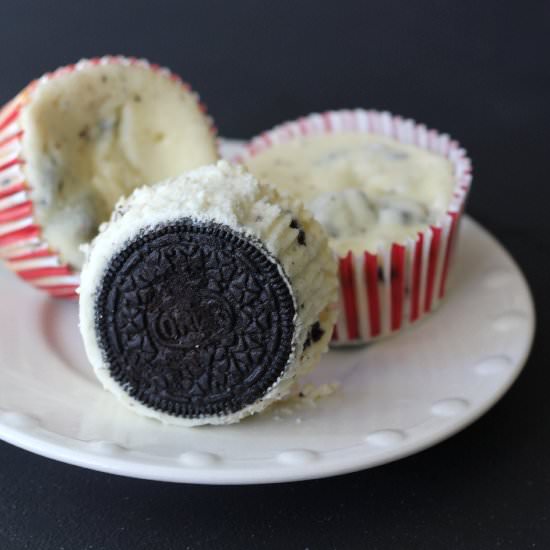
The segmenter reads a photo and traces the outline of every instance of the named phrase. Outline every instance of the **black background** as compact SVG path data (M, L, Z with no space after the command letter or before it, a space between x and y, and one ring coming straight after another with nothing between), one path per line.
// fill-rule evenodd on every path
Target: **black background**
M467 147L474 161L474 185L468 211L506 245L524 269L534 292L538 313L538 331L533 352L524 373L503 400L476 424L443 444L397 463L333 479L270 486L216 487L165 484L111 476L50 461L0 443L0 546L1 550L169 549L435 549L550 548L550 367L548 270L550 251L548 208L550 177L550 2L446 1L383 0L358 2L258 1L55 1L0 0L0 101L5 102L29 81L44 72L86 56L116 53L146 57L178 72L201 93L223 136L246 138L281 121L317 110L358 106L387 109L450 133Z

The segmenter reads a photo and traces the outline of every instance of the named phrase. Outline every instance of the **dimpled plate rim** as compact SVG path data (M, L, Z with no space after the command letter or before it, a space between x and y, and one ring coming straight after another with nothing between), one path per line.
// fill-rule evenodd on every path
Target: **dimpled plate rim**
M444 440L475 421L502 397L522 370L533 340L535 321L533 302L524 277L506 251L475 221L464 219L452 286L439 311L400 335L375 344L370 347L331 351L310 378L315 383L338 381L341 388L312 407L300 402L284 403L236 426L190 429L165 426L127 411L109 394L102 391L87 364L78 335L76 303L51 300L29 288L7 272L0 275L5 297L0 319L0 438L24 449L60 461L105 472L144 479L205 484L243 484L285 482L326 477L365 469L408 456Z

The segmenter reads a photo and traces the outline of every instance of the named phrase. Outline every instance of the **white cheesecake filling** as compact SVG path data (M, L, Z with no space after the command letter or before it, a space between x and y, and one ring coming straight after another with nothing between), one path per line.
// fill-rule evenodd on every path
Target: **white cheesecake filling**
M274 145L245 160L246 166L258 177L274 183L278 188L302 200L329 233L333 250L344 255L350 250L359 254L366 250L376 252L377 248L414 237L433 223L446 211L451 200L454 182L452 164L446 159L428 151L377 135L354 132L297 137L285 143Z
M78 269L84 260L78 246L94 237L100 223L107 220L117 200L139 186L152 183L213 161L217 158L216 146L207 117L202 113L195 95L163 73L154 71L146 66L113 63L101 65L86 65L74 71L40 82L22 113L24 173L31 188L37 218L42 227L45 239L61 253L62 259Z

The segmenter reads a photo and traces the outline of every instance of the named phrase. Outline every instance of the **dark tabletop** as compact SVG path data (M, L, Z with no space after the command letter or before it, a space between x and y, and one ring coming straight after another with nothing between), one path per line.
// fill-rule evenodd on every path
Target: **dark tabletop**
M0 14L0 101L6 101L35 76L82 57L114 53L142 56L172 68L199 90L223 135L245 138L286 119L322 109L360 106L391 110L450 133L466 146L474 161L476 175L468 212L494 233L516 258L529 280L537 305L538 330L534 348L525 370L508 394L484 417L454 438L412 457L371 470L330 479L269 486L227 487L176 485L116 477L54 462L0 442L0 550L239 549L501 549L550 549L550 337L549 235L550 137L550 2L521 1L507 7L505 1L343 0L330 2L237 0L135 1L50 1L2 0Z

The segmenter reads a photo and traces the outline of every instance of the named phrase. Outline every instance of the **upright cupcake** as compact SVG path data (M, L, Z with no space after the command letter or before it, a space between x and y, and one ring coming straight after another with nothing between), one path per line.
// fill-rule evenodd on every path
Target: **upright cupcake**
M251 140L239 158L256 176L276 184L278 188L304 201L329 234L332 248L339 255L340 296L341 312L334 335L334 343L345 344L364 343L399 331L434 310L444 296L460 219L471 180L471 165L463 149L446 135L437 133L411 121L372 111L355 110L316 114L282 125Z
M76 64L62 68L33 82L0 111L0 255L17 275L56 296L73 296L83 258L78 246L94 237L100 223L107 220L117 200L141 185L149 184L216 160L217 150L211 123L197 97L180 79L168 71L145 61L121 57L106 57L99 59L83 60Z
M182 425L227 424L260 411L289 392L294 379L312 368L326 349L335 319L336 265L324 231L296 199L280 196L272 187L258 182L253 176L222 161L150 187L142 187L117 205L112 217L91 245L83 268L80 292L80 327L89 360L103 385L139 414Z

